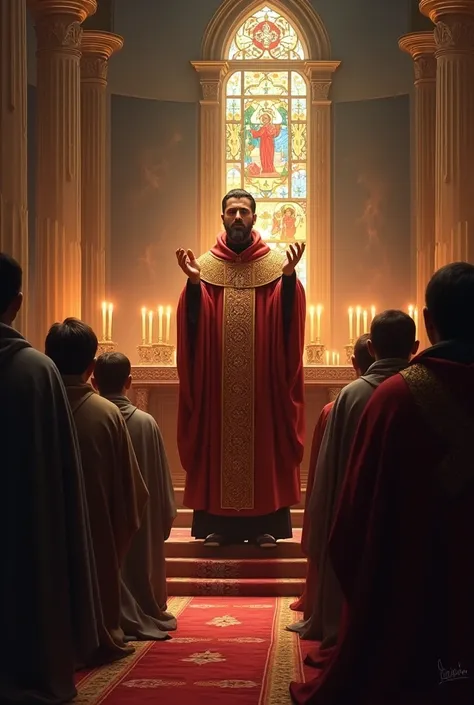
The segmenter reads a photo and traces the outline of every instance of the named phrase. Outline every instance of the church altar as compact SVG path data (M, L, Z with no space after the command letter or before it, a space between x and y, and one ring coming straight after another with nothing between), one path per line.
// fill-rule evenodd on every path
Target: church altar
M148 365L137 365L132 367L133 382L130 397L139 408L152 414L161 429L170 465L174 487L184 487L185 474L181 466L178 453L176 439L179 379L176 366ZM301 470L302 487L306 484L313 429L321 410L326 403L335 399L341 388L356 378L352 367L339 365L331 366L317 365L319 366L304 366L306 406L306 433L305 454Z

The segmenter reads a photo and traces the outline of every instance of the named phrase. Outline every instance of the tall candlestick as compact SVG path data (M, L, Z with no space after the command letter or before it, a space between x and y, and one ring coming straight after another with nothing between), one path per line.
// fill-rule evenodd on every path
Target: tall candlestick
M310 342L313 343L315 342L314 337L314 318L315 310L314 306L310 306L309 310L310 318Z
M316 309L317 319L317 329L316 338L318 342L320 341L321 337L321 317L323 308L322 305L318 305Z
M376 309L375 306L371 306L371 323L375 317L376 313Z
M151 309L148 313L148 324L149 322L148 331L148 344L152 345L153 343L153 312Z
M327 366L329 366L330 362L330 353L327 349L325 352L325 361Z
M349 321L349 340L352 341L353 339L353 308L349 307L348 311Z
M340 354L338 351L336 354L336 365L340 366Z
M332 365L336 365L336 352L333 351L332 354Z
M107 326L107 302L103 301L105 302L102 302L102 335L101 339L104 341L106 340Z
M109 302L108 307L108 320L107 337L106 339L110 341L112 340L112 324L113 308L113 304Z
M364 334L368 332L368 314L367 310L364 310L363 313L363 332Z
M164 312L163 306L159 306L158 309L158 342L161 343L163 342L163 310Z
M141 336L143 346L145 343L146 345L146 321L147 309L143 306L141 310L142 324L142 331Z
M361 307L357 305L356 310L356 337L359 338L361 333L360 329L361 321Z
M168 345L170 341L170 336L171 316L171 308L172 307L168 306L166 312L166 337L165 341Z

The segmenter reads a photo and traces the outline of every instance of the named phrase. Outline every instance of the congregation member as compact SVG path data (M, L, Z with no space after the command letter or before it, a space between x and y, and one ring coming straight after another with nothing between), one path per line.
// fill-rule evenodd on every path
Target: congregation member
M474 265L462 262L447 265L435 273L427 286L424 320L431 347L413 360L410 366L381 385L366 406L356 433L329 547L330 556L346 602L337 649L319 677L304 684L291 684L292 701L300 705L393 705L471 705L474 701L474 644L471 633L474 622L474 574L470 552L474 542Z
M121 626L121 569L133 538L139 527L148 498L148 493L140 471L126 424L116 405L100 396L88 382L94 368L98 344L97 338L91 327L76 318L66 318L63 323L55 323L48 332L45 344L46 354L54 361L62 376L76 426L81 454L102 609L104 627L108 636L107 648L113 651L117 660L134 652L134 647L125 643L125 636Z
M121 626L126 636L138 640L158 640L168 638L167 632L177 629L176 618L167 611L166 566L164 544L168 538L177 513L171 476L161 432L154 418L132 404L127 395L132 383L130 360L120 352L100 354L95 365L92 383L99 393L118 407L126 423L141 472L150 496L140 528L133 539L122 568L122 609Z
M342 608L342 593L328 553L328 542L354 436L363 410L379 385L407 366L412 355L417 352L416 331L414 320L407 314L398 310L387 310L375 316L371 324L370 338L367 342L368 351L375 360L366 373L342 389L331 412L321 445L315 475L315 480L309 503L309 523L308 552L316 567L317 581L311 615L301 631L302 638L320 641L320 648L307 656L308 663L315 663L320 658L326 658L329 650L336 644Z
M254 228L257 219L255 198L249 193L237 188L223 198L221 218L224 228L213 248L197 260L192 251L176 250L178 265L188 278L177 311L177 363L179 379L178 447L186 478L184 504L194 510L192 535L211 547L248 540L263 549L275 549L277 540L292 537L290 507L300 501L300 469L304 448L304 379L303 360L305 313L305 293L295 271L304 253L305 244L291 244L286 255L273 251Z
M308 560L306 580L303 595L296 601L289 606L293 611L303 611L303 622L297 622L286 627L291 631L303 631L312 613L317 586L317 577L316 564L311 558L308 548L308 538L310 517L309 508L309 501L314 483L315 473L321 446L330 412L335 402L329 402L322 410L315 427L312 442L308 476L307 480L305 506L301 544L302 549ZM365 374L374 360L369 351L368 342L371 336L367 333L359 337L354 344L354 352L351 358L351 363L357 379Z
M88 663L95 657L99 646L94 593L95 569L91 544L80 454L74 423L64 387L57 369L50 359L35 349L12 327L23 300L21 266L7 254L0 253L0 384L2 399L0 407L0 461L2 484L2 530L0 534L0 551L2 566L0 576L0 704L58 705L75 698L74 672L76 665Z

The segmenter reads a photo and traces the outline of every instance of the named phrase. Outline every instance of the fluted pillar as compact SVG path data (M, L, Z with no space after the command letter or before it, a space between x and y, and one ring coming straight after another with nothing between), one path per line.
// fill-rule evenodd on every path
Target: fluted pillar
M1 0L0 5L0 251L8 253L20 263L23 269L23 292L25 296L25 302L15 322L16 327L27 336L28 276L28 221L27 198L27 101L26 32L26 0Z
M123 38L109 32L94 30L83 30L81 42L81 115L82 191L81 195L82 225L81 250L82 256L82 318L99 333L101 325L101 303L106 297L106 216L109 205L107 201L107 120L108 116L107 103L107 75L109 58L123 46Z
M307 299L313 305L323 305L321 341L327 346L332 346L332 334L331 323L333 319L332 282L333 263L332 218L332 103L329 97L333 74L339 66L340 62L307 61L305 68L311 90L311 107L309 111L309 146L308 181L309 185L307 239Z
M94 13L97 7L96 0L27 0L34 17L37 40L37 142L35 276L37 309L35 344L41 345L51 323L69 316L81 317L81 204L80 199L81 175L80 108L80 68L82 23L87 16Z
M202 97L200 104L200 130L198 219L199 225L199 246L197 250L201 253L207 251L215 242L216 233L222 229L221 214L221 203L225 186L224 176L223 141L223 116L221 102L221 90L222 82L228 71L228 64L224 61L203 61L191 63L199 75L201 85Z
M455 260L465 260L474 262L474 201L472 187L472 174L474 157L474 0L420 0L420 11L435 23L434 33L436 45L437 72L436 165L436 240L435 263L436 268Z
M400 48L411 56L414 62L415 87L414 102L414 188L416 275L416 305L420 314L419 320L421 321L421 312L424 306L426 285L434 272L435 266L435 153L436 127L436 74L435 41L433 31L426 32L413 32L402 37L399 41ZM419 336L422 347L426 347L428 343L424 326L420 326Z

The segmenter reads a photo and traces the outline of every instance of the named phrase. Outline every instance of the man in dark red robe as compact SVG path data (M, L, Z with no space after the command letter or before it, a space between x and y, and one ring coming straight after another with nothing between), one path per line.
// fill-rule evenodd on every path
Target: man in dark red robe
M345 612L336 650L320 676L305 684L291 684L292 702L304 705L471 705L474 701L474 642L471 635L474 622L474 574L471 555L474 542L474 265L454 262L435 273L427 287L424 317L428 336L433 346L414 359L408 368L382 384L366 406L355 437L336 518L330 540L330 555L345 598Z
M329 415L335 402L331 402L324 406L316 424L313 435L307 483L302 535L301 543L303 552L308 557L307 575L303 595L296 601L289 606L293 611L303 611L305 623L311 617L317 583L316 563L311 557L308 544L310 515L309 508L309 501L314 483L316 468L320 450ZM354 346L354 353L351 360L357 379L365 374L375 360L370 353L368 346L370 335L366 333L359 337ZM289 631L300 631L303 625L300 621L288 626Z
M192 534L196 538L204 538L210 547L251 539L264 549L275 546L276 540L292 536L289 507L300 500L300 467L304 445L304 383L302 358L304 342L305 304L304 290L295 273L295 268L304 253L304 245L290 246L286 259L270 249L253 227L256 221L256 201L246 191L234 190L224 198L222 219L225 230L211 250L197 260L191 251L177 250L177 260L189 280L178 305L178 336L177 361L180 383L178 425L178 447L186 478L184 504L194 510Z

